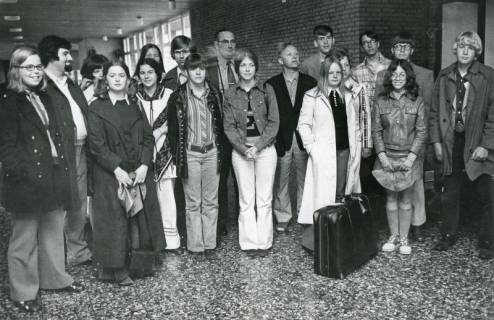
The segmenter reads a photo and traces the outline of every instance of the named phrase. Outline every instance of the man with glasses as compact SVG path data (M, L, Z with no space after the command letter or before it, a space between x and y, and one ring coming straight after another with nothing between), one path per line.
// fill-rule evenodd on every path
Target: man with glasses
M184 66L186 58L192 53L196 53L197 49L191 39L183 35L180 35L173 38L171 42L170 50L171 56L177 63L177 67L174 68L167 72L163 80L164 87L175 91L182 84L184 84L188 80L186 71Z
M302 62L300 69L300 72L304 73L309 75L315 79L319 79L321 64L325 57L329 52L333 46L335 41L332 28L327 25L316 25L313 30L313 35L314 39L313 42L318 51L314 54Z
M461 201L470 189L474 190L480 213L479 229L479 257L483 259L494 259L494 70L477 61L483 50L482 41L477 33L470 31L458 34L453 46L453 51L457 61L440 71L434 86L429 120L430 140L434 147L435 156L442 166L443 181L441 203L442 223L440 227L441 238L433 248L440 251L448 250L456 241Z
M216 55L212 61L208 61L208 65L206 70L208 81L215 86L220 89L222 94L231 86L235 85L239 79L234 69L234 57L236 49L236 40L233 32L226 29L222 29L216 32L214 44ZM218 230L217 234L219 237L227 234L227 228L228 220L234 220L234 217L229 217L229 202L235 203L235 211L237 215L239 211L237 199L239 198L238 193L238 186L232 168L231 160L232 146L225 136L224 143L224 149L221 168L218 197L219 206L218 221ZM234 188L228 188L229 175L231 177Z
M86 148L87 128L86 117L88 106L82 90L65 73L72 71L72 63L73 59L70 52L71 46L69 41L58 36L50 35L42 39L38 45L41 61L43 63L48 80L47 92L55 107L56 115L61 126L63 143L62 147L67 158L68 170L70 181L73 209L67 212L65 226L66 254L67 264L79 264L91 261L92 255L88 247L84 230L87 219L87 167Z
M361 63L354 68L353 73L354 77L358 80L358 82L364 85L371 101L374 101L375 97L375 86L378 72L387 69L391 61L385 57L379 50L380 44L378 36L374 31L365 31L360 36L360 43L365 53L365 57L362 63Z
M371 108L375 97L375 89L377 74L381 71L387 69L391 61L382 55L379 49L380 44L378 35L372 31L365 31L360 36L360 43L365 53L365 57L363 61L352 70L352 75L358 83L364 86L367 97L370 102ZM375 155L373 155L361 160L360 176L362 187L362 191L367 194L371 194L382 193L383 190L379 183L375 180L371 173L375 162Z
M391 53L395 59L402 59L408 61L411 65L416 77L416 81L419 87L419 95L423 98L425 109L425 120L427 121L432 98L433 80L433 71L419 66L410 61L410 57L414 53L415 47L415 41L410 33L406 32L399 32L391 39ZM423 241L423 237L420 226L424 224L426 220L424 189L424 183L422 178L415 182L412 201L413 209L411 229L410 236L411 240ZM383 86L383 82L386 70L383 70L378 73L376 82L375 95L375 99L384 90ZM420 158L420 166L423 167L426 148L423 153ZM432 165L428 163L428 168Z

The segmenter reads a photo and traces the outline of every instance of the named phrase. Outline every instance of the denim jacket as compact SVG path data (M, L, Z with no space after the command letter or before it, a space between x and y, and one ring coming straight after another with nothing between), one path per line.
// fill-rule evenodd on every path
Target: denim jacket
M374 144L375 149L377 153L383 152L389 149L396 151L408 151L419 155L427 139L427 129L425 123L424 116L425 112L423 99L419 96L414 101L409 94L404 94L398 98L391 94L388 96L380 96L374 105L372 129Z
M261 135L255 146L259 151L273 144L278 131L279 123L279 113L275 94L273 88L268 84L262 89L257 83L251 90L251 107L253 112L257 127ZM239 83L225 91L225 100L223 113L224 119L224 130L227 137L232 144L234 149L243 155L248 148L245 144L247 132L246 124L248 103L248 93L241 88Z

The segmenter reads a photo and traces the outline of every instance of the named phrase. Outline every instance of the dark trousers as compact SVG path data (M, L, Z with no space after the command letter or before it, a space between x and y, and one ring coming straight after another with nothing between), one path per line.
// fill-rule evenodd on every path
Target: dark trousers
M484 174L473 181L469 180L464 170L463 152L464 150L464 135L457 133L455 136L455 142L453 148L453 169L451 175L444 176L443 185L443 191L441 197L441 212L442 220L441 231L442 235L450 234L455 235L457 231L460 217L460 212L468 210L468 203L475 201L479 212L480 226L479 235L480 241L494 242L494 176ZM468 199L472 197L473 195L474 199Z
M238 201L239 195L238 187L235 174L233 174L232 159L232 148L230 144L226 144L223 160L220 171L220 177L218 195L218 203L219 207L218 216L218 229L225 228L229 221L234 221L238 217L239 209ZM228 185L229 176L232 177L234 187L233 190L233 194L229 195L230 191ZM229 212L230 205L235 207L234 212Z
M180 235L180 239L181 247L185 247L187 242L186 222L185 207L185 196L182 181L182 179L178 178L175 179L174 194L176 203L177 217L177 229Z

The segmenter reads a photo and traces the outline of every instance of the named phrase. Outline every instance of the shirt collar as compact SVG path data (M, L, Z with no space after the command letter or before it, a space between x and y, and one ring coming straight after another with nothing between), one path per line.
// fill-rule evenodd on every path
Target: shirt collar
M400 100L403 96L407 96L407 92L406 90L401 93L398 93L394 90L392 90L389 94L390 98L391 98L395 100Z
M204 93L200 97L195 94L191 87L190 82L187 82L186 86L187 88L187 93L197 98L202 98L200 99L207 97L209 94L210 90L209 86L207 82L205 82L205 89Z
M61 78L56 76L51 72L47 69L45 69L45 72L48 77L54 82L58 85L64 85L67 83L68 79L68 78L64 72L63 76Z
M287 81L291 83L295 81L296 82L298 80L299 76L299 72L297 71L293 77L292 79L287 78L285 74L284 72L283 74L283 78L284 76L285 81Z
M328 97L332 91L333 91L337 92L340 97L342 97L342 96L341 92L339 88L335 88L337 89L330 89L328 92Z
M261 87L259 85L259 81L256 81L256 83L252 88L251 90L256 89L264 93L265 93L265 90ZM236 91L240 90L246 92L240 85L240 81L234 85L234 87Z
M376 60L380 63L383 63L384 59L385 59L381 52L379 52L381 51L377 52L377 55L378 59ZM368 65L368 60L367 55L364 59L364 65Z
M118 99L109 93L108 92L108 96L113 106L115 106L116 102L121 100L122 99ZM126 93L124 98L128 105L129 104L130 104L128 99L128 95Z

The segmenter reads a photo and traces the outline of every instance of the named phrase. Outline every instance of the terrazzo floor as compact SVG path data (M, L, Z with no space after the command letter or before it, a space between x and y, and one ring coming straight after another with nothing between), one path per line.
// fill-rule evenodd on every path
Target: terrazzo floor
M122 288L114 284L98 282L95 278L95 268L91 266L72 267L67 270L86 286L86 290L79 294L41 292L42 311L36 314L19 313L9 300L6 257L10 223L8 214L3 211L0 215L0 319L225 319L456 319L494 319L494 260L484 261L477 258L476 239L471 231L462 231L460 240L454 248L446 252L435 252L430 249L437 234L436 225L426 226L426 242L413 245L412 256L402 256L397 253L386 254L381 252L375 258L344 280L336 280L314 275L312 259L299 245L301 226L292 226L289 234L276 234L273 248L267 257L252 258L240 251L237 242L238 235L235 229L226 237L212 256L201 258L187 254L183 256L165 256L161 270L153 277L136 280L134 286ZM385 224L380 221L380 238L382 242L386 236Z

